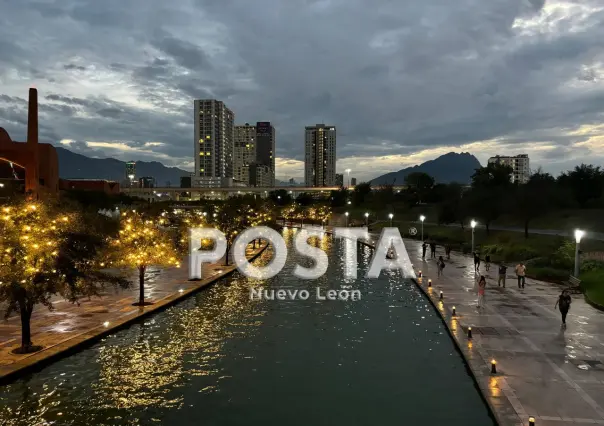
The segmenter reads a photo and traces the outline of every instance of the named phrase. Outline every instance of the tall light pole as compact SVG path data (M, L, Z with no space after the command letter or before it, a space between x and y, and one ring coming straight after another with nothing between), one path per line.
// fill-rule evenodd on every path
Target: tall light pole
M348 227L348 220L349 212L345 212L346 222L346 227Z
M369 213L367 212L364 214L365 218L366 227L368 227L368 221Z
M345 171L347 174L348 179L348 183L347 188L350 188L350 175L351 169L346 169Z
M420 216L421 226L421 239L423 242L424 238L424 224L425 216L423 215Z
M576 242L575 253L574 275L574 276L578 278L579 276L580 263L579 250L581 240L585 233L584 231L577 229L576 229L574 233Z
M474 220L471 221L472 235L472 253L474 253L475 247L475 241L474 234L475 228L477 224L478 223Z
M390 227L392 227L393 214L391 212L389 215L390 223Z

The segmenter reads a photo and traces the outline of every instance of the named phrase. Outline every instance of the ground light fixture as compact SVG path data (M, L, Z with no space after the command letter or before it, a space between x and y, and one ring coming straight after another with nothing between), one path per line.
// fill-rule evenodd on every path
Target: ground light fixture
M365 216L365 221L367 227L368 225L368 221L369 213L367 212L363 215Z
M452 308L452 316L455 317L456 317L456 308L454 305Z
M430 278L428 281L428 287L432 287L432 281Z
M468 327L467 333L467 337L468 339L472 339L472 328L470 327Z
M443 299L443 291L440 291L439 298L442 302Z
M529 416L529 426L535 426L535 418L531 416L530 418Z
M492 359L491 362L491 374L497 374L497 366L496 368L497 363L496 360Z
M184 291L184 289L179 289L179 293L183 293Z
M421 278L422 276L422 272L420 269L418 272L418 277Z
M110 324L108 321L106 321L103 323L104 327L106 327L107 328Z
M393 213L391 213L387 216L389 216L390 222L390 227L392 227Z

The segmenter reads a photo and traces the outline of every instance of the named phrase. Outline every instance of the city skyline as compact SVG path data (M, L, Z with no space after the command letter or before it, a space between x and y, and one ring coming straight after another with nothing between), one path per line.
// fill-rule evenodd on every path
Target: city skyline
M466 0L459 4L433 6L430 2L399 4L379 3L369 11L353 3L279 4L277 14L265 14L231 2L218 7L214 3L180 4L169 8L160 2L122 5L86 4L68 1L43 7L26 1L6 5L4 14L12 20L0 26L2 61L0 103L0 123L17 140L24 140L26 126L20 121L26 104L23 94L32 85L40 90L40 141L68 147L81 154L130 160L158 161L192 171L190 105L193 99L215 98L223 101L237 114L237 123L266 119L279 128L275 175L303 177L302 126L325 121L339 127L337 172L350 168L360 181L376 177L374 170L393 171L434 158L447 152L472 152L484 165L493 155L529 154L533 165L555 174L570 168L587 156L596 165L604 165L604 130L601 99L604 92L602 61L603 20L596 0L573 3L557 1L507 1L507 6ZM303 58L312 57L323 64L320 70L305 74ZM45 39L44 56L37 49L41 37ZM35 34L17 30L30 26L37 28ZM364 28L350 37L349 27ZM270 34L257 29L262 25L272 29ZM131 23L133 13L145 15ZM460 15L463 8L474 12Z

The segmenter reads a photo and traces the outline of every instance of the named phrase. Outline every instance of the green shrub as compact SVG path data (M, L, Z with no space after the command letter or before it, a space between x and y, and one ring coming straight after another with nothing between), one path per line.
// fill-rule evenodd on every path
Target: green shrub
M581 273L588 272L595 270L604 270L604 262L602 261L589 259L582 262L580 266Z
M567 280L569 276L569 272L563 270L557 269L550 267L538 267L528 268L527 266L527 273L530 277L538 280L554 282L562 282Z
M551 266L551 259L547 257L536 257L538 258L534 258L527 261L526 262L527 267L532 268L552 267Z
M551 259L551 264L555 267L561 269L565 269L572 268L574 264L575 243L568 241L566 241L552 254Z

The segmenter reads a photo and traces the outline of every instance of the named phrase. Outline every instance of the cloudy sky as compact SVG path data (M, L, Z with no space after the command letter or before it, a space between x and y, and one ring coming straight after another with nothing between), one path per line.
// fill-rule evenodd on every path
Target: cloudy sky
M302 177L304 126L324 122L338 127L338 170L353 169L351 175L366 179L431 159L449 151L470 151L484 163L490 155L528 153L534 165L556 174L583 161L604 166L604 4L603 0L253 0L7 0L0 5L0 123L15 140L25 140L25 101L30 85L40 91L42 139L87 155L132 160L155 160L193 170L193 98L217 98L234 110L237 122L273 121L277 129L277 177Z

